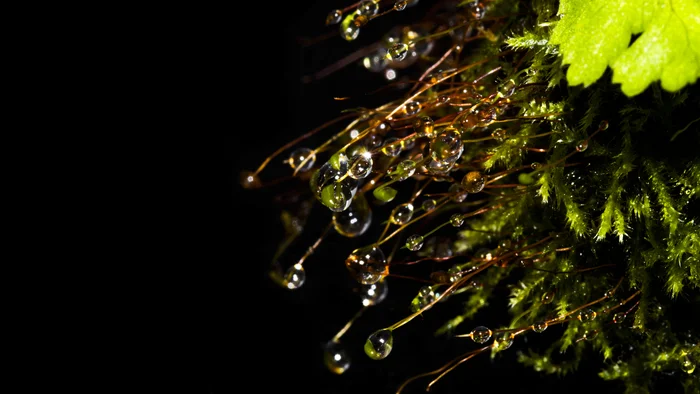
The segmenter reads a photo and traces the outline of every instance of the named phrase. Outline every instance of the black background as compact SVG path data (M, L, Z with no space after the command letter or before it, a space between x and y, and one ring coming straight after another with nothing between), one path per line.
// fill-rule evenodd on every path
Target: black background
M451 359L476 347L469 339L435 337L431 334L448 318L457 315L462 307L458 298L442 304L394 332L394 350L382 361L371 361L361 349L366 338L372 331L389 325L407 315L410 302L421 284L400 279L390 279L388 300L366 312L342 339L352 361L352 367L340 377L327 371L322 362L323 346L362 305L342 262L353 249L377 239L376 227L389 213L379 207L374 212L373 230L359 239L345 239L332 232L305 264L307 279L303 287L293 292L275 285L267 275L274 252L284 235L280 218L281 206L273 201L288 188L308 189L307 183L296 180L260 190L243 190L238 183L240 170L254 170L274 149L336 116L345 108L377 105L396 95L392 90L369 96L365 94L386 84L381 75L368 72L355 63L319 81L302 84L302 79L381 37L393 24L417 19L430 8L430 1L369 23L356 41L348 43L337 35L307 47L302 40L337 31L337 27L327 27L323 24L328 11L350 4L340 1L267 3L271 11L257 14L260 24L242 30L240 39L246 50L233 46L237 69L231 71L237 91L229 93L242 99L234 103L234 129L228 133L223 154L227 174L224 193L234 198L221 218L225 229L221 234L222 253L211 260L205 292L211 301L205 309L206 391L212 393L249 392L368 393L393 393L404 380L416 374L438 368ZM437 393L493 392L498 393L623 392L622 384L606 382L596 376L602 365L601 356L590 350L577 374L561 377L542 375L516 363L516 352L555 341L561 333L561 328L551 328L536 337L533 333L518 338L510 349L492 361L488 353L477 356L450 373L430 391ZM285 253L279 262L286 267L294 263L320 234L332 216L328 210L316 204L302 236ZM497 289L495 300L473 321L464 323L458 332L467 332L477 324L492 327L507 323L507 289ZM291 170L282 163L289 151L276 158L261 175L263 181L290 174ZM299 146L316 147L339 129L342 123ZM410 384L404 393L423 393L430 377ZM252 39L255 28L261 31L260 37ZM332 98L349 96L349 100L337 101Z

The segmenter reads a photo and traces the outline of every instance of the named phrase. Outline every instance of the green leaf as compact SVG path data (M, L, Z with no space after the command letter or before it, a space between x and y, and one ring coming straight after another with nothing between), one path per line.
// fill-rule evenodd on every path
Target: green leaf
M566 78L571 85L583 84L589 86L603 75L609 64L613 70L613 83L620 83L622 91L628 96L634 96L644 91L652 82L660 80L663 88L669 91L676 91L688 84L694 83L700 76L700 3L696 0L561 0L559 11L561 18L552 33L549 43L558 45L563 56L563 64L570 64ZM640 33L638 39L630 45L631 35Z

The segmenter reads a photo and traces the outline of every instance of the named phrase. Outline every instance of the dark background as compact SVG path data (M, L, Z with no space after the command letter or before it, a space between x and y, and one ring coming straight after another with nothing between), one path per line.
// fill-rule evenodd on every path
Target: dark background
M410 302L421 284L400 279L389 279L389 295L385 302L368 310L342 339L353 363L341 377L328 372L322 363L323 346L362 305L342 262L353 249L378 238L377 226L389 213L379 207L374 212L373 229L359 239L344 239L333 231L305 265L307 277L304 287L292 292L273 283L267 275L272 257L284 234L279 214L284 206L274 202L286 190L308 190L307 183L294 180L275 187L245 191L237 184L240 170L254 170L274 149L338 115L343 109L361 106L373 107L397 95L392 89L376 95L365 95L386 84L381 75L368 72L355 63L319 81L302 83L301 78L320 70L385 34L394 24L417 19L430 8L430 1L374 21L362 30L358 39L349 43L336 35L309 47L302 40L337 31L337 26L327 27L323 24L329 10L351 4L339 1L299 2L283 5L268 3L271 12L256 16L262 22L255 28L266 34L255 40L248 28L238 38L249 52L234 48L240 59L233 60L241 69L231 71L238 89L230 95L241 97L233 116L242 118L225 138L224 163L228 173L225 193L234 197L225 214L221 256L213 260L206 291L211 301L206 310L208 326L205 331L207 393L249 392L368 393L393 393L406 378L440 367L460 354L477 347L470 339L434 337L432 332L462 309L458 298L442 304L394 332L394 350L382 361L370 361L361 348L372 331L385 327L407 315ZM622 384L606 382L596 376L602 366L601 357L590 350L578 373L561 378L539 374L516 363L516 352L557 340L562 328L551 328L538 336L530 334L518 338L510 349L492 361L486 352L455 369L433 388L434 393L501 392L520 393L623 392ZM303 234L279 260L285 268L295 263L319 235L332 216L328 210L318 204L313 209ZM507 322L507 289L497 289L495 300L473 321L464 323L458 332L467 332L479 324L494 327ZM264 181L287 175L292 171L281 161L288 157L288 151L273 161L261 175ZM299 145L313 148L340 129L343 123ZM403 393L421 393L431 377L410 384ZM345 101L332 100L338 97L353 97Z

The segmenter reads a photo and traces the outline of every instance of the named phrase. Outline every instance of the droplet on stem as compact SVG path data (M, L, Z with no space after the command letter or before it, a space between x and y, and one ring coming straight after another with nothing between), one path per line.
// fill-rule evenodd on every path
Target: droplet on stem
M315 162L315 154L311 149L307 148L299 148L291 153L288 162L291 168L297 171L301 172L305 172L311 169Z
M450 219L450 224L451 222L452 226L457 227L457 228L462 226L464 222L464 218L463 218L462 214L457 213L457 214L452 215Z
M361 301L363 306L367 306L376 305L382 302L386 298L388 291L388 286L386 280L381 280L375 283L367 285L362 285L361 290Z
M537 333L541 333L547 329L548 325L545 321L541 321L536 323L532 326L533 331Z
M355 249L350 255L345 262L348 269L353 277L360 283L366 285L375 283L385 276L389 273L388 265L384 253L377 246L371 245L366 247Z
M371 358L375 360L385 359L391 351L393 346L393 338L391 330L387 329L381 329L371 334L368 338L364 346L365 353Z
M292 290L297 289L302 286L305 281L306 274L301 264L295 264L294 266L290 267L287 271L285 275L284 284L287 288Z
M423 245L424 237L421 235L414 234L407 238L406 246L409 250L414 251L416 251L420 250Z
M432 199L428 199L422 202L422 208L425 212L429 212L436 208L436 201Z
M468 193L477 193L482 191L484 187L486 182L486 178L481 172L477 171L472 171L467 173L462 180L462 184L465 189Z
M350 359L346 352L340 345L340 343L333 341L329 341L324 348L324 363L329 370L334 373L339 375L344 373L348 368L349 370L351 364Z
M398 62L403 61L406 57L408 53L408 45L404 43L398 43L391 46L388 51L386 56L388 60Z
M362 179L366 177L371 173L373 165L372 155L368 152L364 152L364 153L356 155L351 159L350 166L348 172L349 176L354 179Z
M482 326L478 326L471 331L471 338L475 343L482 344L486 342L490 339L492 335L492 331L486 327Z
M586 140L582 140L578 142L576 146L576 150L579 152L584 152L588 147L588 141Z
M342 10L336 9L332 11L331 10L326 19L326 25L332 25L340 23L343 15Z
M583 322L586 321L591 321L595 319L597 315L597 313L591 309L589 308L579 312L578 317L579 320Z
M393 210L390 218L391 222L397 225L402 225L408 223L411 219L413 214L414 208L411 203L406 203L398 206Z

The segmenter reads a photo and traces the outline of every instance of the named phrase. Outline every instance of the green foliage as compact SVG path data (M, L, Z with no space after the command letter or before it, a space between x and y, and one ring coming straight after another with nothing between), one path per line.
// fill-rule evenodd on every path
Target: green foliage
M561 0L558 14L562 17L553 30L549 43L560 46L564 64L570 65L566 75L570 85L590 85L602 76L609 64L613 70L613 82L621 84L622 91L629 96L639 95L654 81L660 80L663 88L669 91L677 91L686 85L694 83L700 75L700 3L695 0ZM534 44L541 45L542 40L527 36ZM522 46L529 42L521 40L513 43ZM631 36L638 34L638 38L630 45Z

